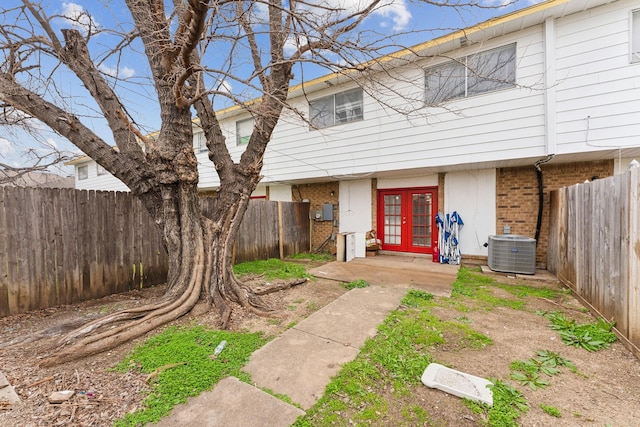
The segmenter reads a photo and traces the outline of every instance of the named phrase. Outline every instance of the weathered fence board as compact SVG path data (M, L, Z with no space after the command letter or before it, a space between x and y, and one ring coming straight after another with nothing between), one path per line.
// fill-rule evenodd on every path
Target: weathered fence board
M640 353L640 170L635 168L625 174L565 188L552 192L550 208L549 246L547 268L568 286L593 310L606 319L615 321L618 332L625 338L636 354Z
M625 295L627 303L628 323L628 337L631 342L640 347L640 238L640 210L638 206L640 199L640 170L635 168L627 175L628 194L629 200L632 201L627 208L627 232L626 251L629 264L624 274L624 278L629 285L627 294Z
M167 274L167 256L162 243L162 236L141 205L130 193L83 191L68 189L39 189L0 187L0 317L53 306L73 303L164 282ZM251 201L241 225L234 251L236 262L274 257L285 256L304 251L310 247L309 204L266 201ZM216 199L204 198L202 204L205 215L213 208Z

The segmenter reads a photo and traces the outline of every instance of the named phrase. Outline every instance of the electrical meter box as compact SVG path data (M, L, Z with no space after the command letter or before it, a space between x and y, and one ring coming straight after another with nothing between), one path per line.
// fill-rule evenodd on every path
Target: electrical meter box
M333 221L334 217L333 216L333 205L328 203L324 203L322 209L323 221Z

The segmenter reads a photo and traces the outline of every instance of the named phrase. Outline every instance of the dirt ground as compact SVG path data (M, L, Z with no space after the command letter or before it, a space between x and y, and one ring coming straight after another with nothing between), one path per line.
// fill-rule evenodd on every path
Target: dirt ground
M509 363L517 359L525 360L534 356L536 349L558 351L576 365L582 376L566 371L550 379L551 385L545 389L534 391L520 387L532 408L519 422L524 426L636 426L640 421L640 362L619 343L614 343L609 349L594 353L564 345L556 332L549 328L547 318L534 314L536 310L560 310L581 321L591 320L590 316L580 311L578 303L569 296L557 301L528 298L525 311L496 308L490 311L475 311L464 313L473 328L491 338L495 344L482 350L460 349L453 345L445 345L435 349L433 356L439 362L478 376L509 380ZM140 340L129 343L109 352L83 360L45 369L39 368L37 363L55 346L55 340L65 331L88 320L123 308L140 305L162 293L162 286L150 289L122 294L80 304L38 311L0 319L0 369L15 388L23 403L13 405L0 405L0 426L111 426L113 420L139 408L148 388L143 375L110 371ZM238 310L234 313L231 328L235 330L262 331L267 335L277 336L292 323L300 320L332 301L346 291L338 282L320 279L268 297L269 303L278 309L279 318L261 318ZM417 387L406 400L422 407L431 415L432 425L469 426L481 425L481 419L462 405L460 399L425 387ZM173 324L202 324L215 327L217 318L201 306ZM58 405L49 404L47 398L53 391L74 390L75 394L68 402ZM563 413L561 418L552 418L540 409L540 403L557 407ZM444 319L453 319L462 315L458 310L438 308L436 313ZM394 414L392 407L384 425L400 425L401 414ZM25 337L30 338L14 345L7 345Z
M529 297L524 311L496 307L490 311L476 311L463 314L473 329L488 336L493 340L493 344L481 350L460 349L450 345L438 346L432 354L438 362L467 373L486 378L497 378L510 383L522 392L531 409L517 421L523 426L567 426L630 427L640 425L640 361L618 341L608 348L595 353L565 345L557 332L549 328L549 322L545 317L535 314L536 310L549 311L559 310L580 323L592 322L594 318L583 311L579 302L569 295L555 301ZM510 374L509 365L516 360L525 360L535 357L537 350L555 351L576 364L578 375L562 367L560 374L552 377L541 376L551 384L544 389L531 390L509 379ZM446 421L441 425L462 426L482 425L480 418L461 406L458 399L436 390L417 388L415 397L434 418ZM446 321L461 316L460 312L438 308L433 312ZM551 417L540 408L541 404L555 407L560 410L561 418ZM496 295L509 298L510 294L495 288Z

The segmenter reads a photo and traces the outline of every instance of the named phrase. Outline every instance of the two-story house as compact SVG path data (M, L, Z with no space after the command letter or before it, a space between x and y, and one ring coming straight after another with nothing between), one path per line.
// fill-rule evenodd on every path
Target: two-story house
M548 193L551 189L621 173L635 156L640 159L640 4L634 0L550 0L426 42L410 49L420 54L383 77L379 87L394 87L388 94L364 89L348 79L332 74L309 82L290 90L290 103L300 111L308 111L309 124L286 112L277 126L266 153L262 181L254 195L274 200L309 200L312 206L314 248L337 233L355 232L357 257L365 254L365 231L376 229L385 251L432 254L437 240L435 213L457 211L466 223L460 232L460 247L464 256L486 257L488 236L506 231L531 237L538 235L537 264L543 267L546 261ZM239 108L219 113L232 155L240 157L252 125L251 118ZM119 190L126 188L88 158L76 160L76 188ZM198 131L193 142L200 161L200 185L203 192L215 192L219 180L203 149L202 136ZM404 115L393 105L409 104L415 112ZM541 199L543 210L538 220Z

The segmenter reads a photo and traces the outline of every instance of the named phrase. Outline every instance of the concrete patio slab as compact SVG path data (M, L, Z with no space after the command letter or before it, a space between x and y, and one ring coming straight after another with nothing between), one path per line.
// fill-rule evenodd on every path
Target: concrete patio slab
M370 284L392 287L420 289L438 296L451 296L451 284L455 281L459 266L445 264L433 263L430 257L412 257L385 255L379 255L374 257L356 258L349 262L332 262L310 270L309 273L317 277L347 282L363 279Z
M194 426L203 427L242 427L262 425L273 427L289 427L299 416L304 415L304 411L278 399L249 384L244 383L233 377L229 377L220 381L212 391L201 393L198 397L190 398L186 404L176 406L169 417L163 419L154 426L161 427Z
M367 338L374 336L377 332L377 326L385 319L389 312L397 308L401 300L407 292L403 289L372 286L365 288L357 288L345 294L308 318L296 325L294 329L317 336L327 338L333 341L359 349L363 345Z
M251 375L252 380L256 386L270 389L276 393L286 395L294 402L298 404L304 409L309 409L323 394L325 389L331 378L337 374L343 364L355 358L359 352L357 348L297 330L294 328L287 331L276 340L269 343L254 353L249 362L243 369Z
M367 288L355 289L343 295L260 349L253 354L244 370L249 373L257 386L269 388L277 393L285 394L305 409L309 408L322 396L327 385L343 364L355 358L366 339L375 335L377 331L376 326L382 322L389 312L397 307L405 293L403 289L372 286Z

